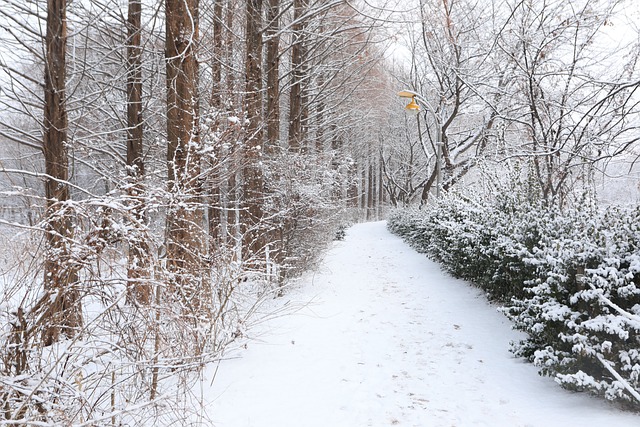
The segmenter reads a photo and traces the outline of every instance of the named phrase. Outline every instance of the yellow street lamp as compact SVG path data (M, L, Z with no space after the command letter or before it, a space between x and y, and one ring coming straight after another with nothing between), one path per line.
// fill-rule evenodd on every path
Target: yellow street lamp
M413 115L417 115L420 111L420 106L416 101L416 96L424 104L427 109L427 111L433 115L436 122L437 132L435 137L436 165L436 198L440 199L440 191L442 184L442 151L443 139L441 134L442 130L440 126L441 122L437 113L429 105L428 101L416 93L411 91L399 91L398 96L404 98L409 98L411 99L410 103L406 105L405 110Z
M411 114L418 114L420 110L419 104L416 102L415 97L412 97L411 101L405 108L405 110Z
M420 107L415 98L416 94L406 91L402 91L398 93L398 96L405 98L409 98L411 99L410 103L406 105L405 110L409 113L414 115L419 113L420 109Z

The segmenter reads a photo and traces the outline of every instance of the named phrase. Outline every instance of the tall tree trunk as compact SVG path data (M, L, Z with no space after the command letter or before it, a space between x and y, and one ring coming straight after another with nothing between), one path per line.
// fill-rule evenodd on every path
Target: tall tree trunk
M361 171L360 182L359 191L360 189L359 205L360 213L366 212L367 202L367 196L366 198L367 192L367 166L363 164Z
M223 25L223 4L224 0L214 0L213 33L213 53L214 57L211 64L212 74L212 84L211 105L215 110L219 111L223 108L222 87L222 65L224 53L223 52L223 39L222 35Z
M78 280L77 269L72 265L70 244L73 238L73 225L69 210L64 205L70 200L68 154L67 148L68 140L68 122L65 103L66 45L67 40L66 15L66 0L48 0L47 13L47 24L45 40L46 57L44 78L45 82L44 127L43 150L47 177L45 181L46 207L46 254L44 270L44 286L48 294L55 295L47 309L50 315L43 337L45 344L49 345L58 339L61 334L72 336L82 324L80 297L76 286Z
M224 212L227 226L225 238L231 237L236 242L238 242L237 249L238 255L242 245L241 232L241 192L240 183L242 182L240 176L242 171L241 162L242 153L237 148L236 144L231 144L229 158L232 159L228 175L227 186L227 197L225 201L227 208ZM233 64L233 53L236 46L234 38L234 20L236 12L236 0L227 0L227 7L225 19L226 23L226 28L224 40L225 59L229 64ZM236 86L235 72L228 72L225 77L228 97L226 106L229 113L234 115L239 114L237 110L239 103L237 99L237 94L241 91Z
M260 227L264 217L264 181L260 164L262 151L262 57L262 36L261 32L262 0L247 0L246 19L246 37L245 112L248 123L244 145L245 166L243 170L243 207L241 213L241 226L243 246L243 257L245 261L253 258L253 263L259 259L266 243Z
M377 215L378 219L382 217L383 213L383 206L385 202L385 195L383 177L383 170L382 159L383 158L379 157L378 162L378 167L377 172L378 176L377 187L378 191L377 206Z
M132 220L138 223L133 227L140 230L144 229L145 209L143 180L145 169L143 158L142 82L141 14L142 10L141 0L130 0L128 4L127 37L127 172L130 179L128 193L132 206L131 212ZM127 272L128 284L128 298L129 302L148 304L151 298L151 290L149 282L149 252L148 243L140 232L129 239L128 267Z
M293 34L293 39L291 51L291 66L293 79L290 91L289 116L289 124L288 143L290 152L299 152L302 148L305 139L303 123L306 108L304 104L303 84L306 77L306 71L304 65L305 33L304 14L306 10L306 0L294 0L294 22L292 26Z
M280 38L278 34L279 26L280 0L269 0L267 11L267 28L266 32L267 38L266 46L267 84L266 92L267 100L266 120L267 130L266 154L272 157L280 153L280 57ZM282 264L285 256L284 238L284 231L275 228L266 235L269 242L269 250L268 257L272 263ZM281 179L279 171L273 171L272 180L277 181Z
M262 138L262 32L261 34L263 0L247 0L246 19L246 32L245 87L246 91L245 100L245 110L249 123L247 129L247 140L251 142L254 147L258 146Z
M323 153L327 144L324 142L325 136L325 128L326 124L324 123L325 117L325 101L321 97L317 103L316 112L316 116L315 149L317 153ZM319 71L317 79L317 86L321 91L325 83L325 74L323 71Z
M280 0L269 0L269 6L267 12L267 19L268 23L266 48L267 54L267 136L268 143L267 152L273 152L280 137L280 116L279 99L280 95L279 78L279 63L280 59L279 48L280 37L277 34L279 30L279 6Z
M301 104L300 127L300 136L301 152L309 152L313 150L312 142L309 139L309 132L310 108L309 97L310 77L307 47L307 37L305 35L300 47L302 51L299 75L300 76L299 80L301 84L300 92ZM304 9L306 12L308 5L308 1L304 0Z
M222 67L224 54L222 33L223 27L224 11L223 4L224 0L215 0L213 22L213 59L211 63L212 78L212 88L210 105L215 122L215 129L221 131L227 124L223 117L223 113L224 104L222 91L223 87L222 80ZM210 195L210 200L208 208L209 236L212 243L218 241L223 235L222 230L223 224L227 221L222 221L224 196L218 177L212 177L208 176L208 188ZM216 158L221 160L225 155L223 144L216 142L214 149L217 151ZM210 170L219 170L219 165L216 160L213 160L214 164L210 165Z
M370 158L369 161L367 176L367 180L366 201L367 201L366 210L367 211L366 216L367 220L371 220L373 218L374 208L374 199L375 195L374 190L374 169Z
M174 274L175 280L172 285L181 287L180 294L187 299L186 304L196 312L205 307L206 302L203 298L208 294L209 283L206 278L204 218L201 200L199 139L198 80L198 64L196 53L198 38L198 0L166 0L167 110L167 137L168 189L173 197L172 203L167 213L166 251L168 268Z
M349 181L346 194L347 204L347 208L359 208L359 189L360 177L359 173L360 167L358 163L349 167L348 173Z
M234 39L234 20L236 5L236 0L227 0L226 23L225 46L225 57L230 66L233 62L233 54L235 46ZM229 72L226 74L228 95L228 103L227 107L230 112L235 112L235 110L238 105L238 101L235 96L239 91L236 87L235 72Z

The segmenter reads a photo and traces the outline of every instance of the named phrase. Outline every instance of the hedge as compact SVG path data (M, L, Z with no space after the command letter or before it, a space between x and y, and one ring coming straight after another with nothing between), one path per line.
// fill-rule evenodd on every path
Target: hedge
M513 345L512 351L518 356L525 357L539 368L541 374L551 376L566 389L585 391L640 408L640 290L640 208L608 207L602 210L586 200L573 208L562 210L508 195L488 200L477 200L449 194L435 205L422 209L399 210L392 213L387 223L390 231L402 237L416 249L438 262L453 276L470 281L486 291L489 298L500 302L504 313L514 322L514 327L527 333L528 338Z

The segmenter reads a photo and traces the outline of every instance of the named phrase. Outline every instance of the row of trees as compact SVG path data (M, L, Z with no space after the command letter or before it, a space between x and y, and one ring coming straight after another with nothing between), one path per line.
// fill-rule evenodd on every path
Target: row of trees
M168 422L189 415L154 403L165 396L174 372L186 372L219 355L226 344L241 335L258 299L280 290L285 278L313 264L324 242L331 238L351 208L365 208L371 217L384 199L378 163L368 160L373 151L366 130L373 119L370 109L353 108L376 91L389 91L389 78L374 72L382 53L375 34L376 20L363 17L349 3L339 0L215 0L167 0L162 4L140 0L61 1L6 1L0 7L2 27L0 135L5 146L2 163L3 205L25 204L32 213L28 222L2 221L3 226L26 231L13 240L12 252L29 254L3 266L2 325L0 413L4 419L23 422L104 423L136 422L150 416ZM136 412L126 406L138 402Z
M407 140L400 162L397 156L385 156L386 170L390 177L389 185L401 204L416 200L426 201L436 184L438 144L442 149L442 185L445 190L461 182L479 163L491 168L524 162L533 188L539 188L546 200L565 205L574 189L594 188L596 170L610 174L627 173L636 156L634 148L638 138L640 77L637 70L639 48L633 18L638 9L631 2L620 0L595 0L534 2L522 0L493 1L485 2L420 0L416 6L421 18L410 23L411 31L406 32L405 54L410 65L408 74L400 78L402 87L420 93L425 100L422 113ZM625 171L606 170L614 157L628 164Z

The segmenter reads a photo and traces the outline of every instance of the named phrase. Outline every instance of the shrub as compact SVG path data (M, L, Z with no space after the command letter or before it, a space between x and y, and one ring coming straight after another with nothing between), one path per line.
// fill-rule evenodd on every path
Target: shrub
M517 195L503 194L491 200L475 200L457 195L448 195L433 206L420 210L412 209L394 212L387 221L389 230L405 239L415 248L437 261L453 276L471 281L487 292L488 297L503 304L502 310L514 323L514 327L527 333L529 338L513 345L512 352L534 363L543 375L550 375L565 388L591 392L611 400L619 400L640 407L640 343L640 210L636 208L610 207L600 210L587 200L573 208L562 210L533 201L519 199Z

